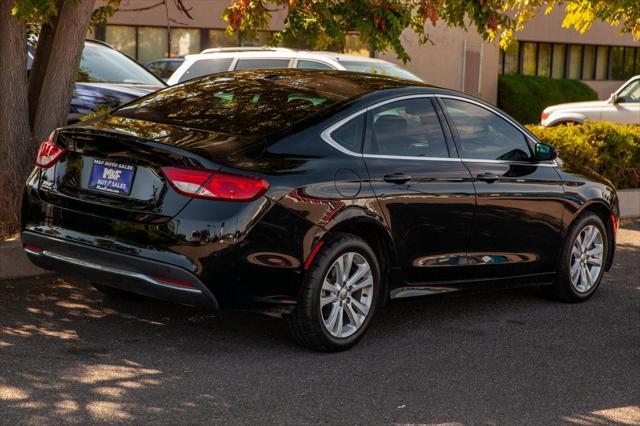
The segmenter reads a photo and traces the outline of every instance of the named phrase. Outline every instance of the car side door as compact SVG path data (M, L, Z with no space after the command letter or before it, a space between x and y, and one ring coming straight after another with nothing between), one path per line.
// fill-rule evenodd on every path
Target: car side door
M555 161L539 162L535 160L530 135L511 119L486 104L465 98L452 96L440 96L440 101L454 132L457 147L463 162L473 177L477 198L473 229L468 250L469 274L477 279L489 279L536 274L552 273L555 269L557 255L562 244L563 184L555 168Z
M467 245L470 235L475 204L475 193L470 174L458 157L450 134L441 111L431 97L424 96L391 100L370 108L366 117L366 131L363 153L371 184L394 240L397 249L403 280L410 285L458 280L464 277Z

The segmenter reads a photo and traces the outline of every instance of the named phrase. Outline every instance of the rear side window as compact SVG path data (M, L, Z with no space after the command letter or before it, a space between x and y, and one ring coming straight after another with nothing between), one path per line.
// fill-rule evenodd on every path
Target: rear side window
M366 61L357 61L341 60L340 63L344 66L346 70L350 71L382 75L401 78L409 80L422 81L422 80L408 71L389 63Z
M169 73L168 77L169 76L184 62L180 61L171 61L167 63L167 72ZM226 68L222 71L226 71L228 69Z
M257 69L282 68L287 68L289 64L289 59L239 59L237 63L235 68L236 70Z
M363 136L365 116L364 114L360 114L335 130L331 133L331 138L340 145L348 150L356 153L360 153Z
M218 58L216 59L203 59L195 61L185 72L179 79L179 82L181 82L206 75L226 71L229 69L233 58Z
M378 155L418 157L445 158L449 157L447 143L436 111L430 99L426 98L414 98L383 105L369 112L369 118L368 122L372 122L364 153Z
M619 102L633 103L640 102L640 80L637 80L630 83L622 90L620 92L618 96Z
M458 134L463 159L479 159L513 161L527 161L531 159L531 153L523 133L513 125L492 111L475 104L466 101L444 98L442 100L453 122Z
M165 67L165 63L163 62L157 61L159 62L153 62L146 65L145 67L155 75L158 77L163 78L164 76Z
M310 60L298 60L297 67L297 68L306 69L324 69L328 70L335 69L327 64L321 62Z

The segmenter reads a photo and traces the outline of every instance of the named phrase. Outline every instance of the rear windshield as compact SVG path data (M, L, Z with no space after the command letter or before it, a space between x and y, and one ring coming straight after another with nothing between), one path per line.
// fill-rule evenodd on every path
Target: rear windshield
M281 75L264 70L220 74L191 81L157 92L128 104L115 111L113 115L142 120L245 136L263 136L283 130L305 119L320 113L344 101L362 90L359 84L331 75L313 77L308 74L294 75Z
M396 77L416 81L422 81L421 79L408 71L389 63L385 63L364 61L356 61L340 60L340 63L344 66L346 70L386 76Z
M233 58L217 58L213 59L203 59L195 61L183 74L179 79L180 82L210 74L221 72L228 71Z
M109 47L92 43L86 43L83 50L77 77L78 82L106 83L129 84L139 84L158 85L162 84L153 74L139 64L118 51Z

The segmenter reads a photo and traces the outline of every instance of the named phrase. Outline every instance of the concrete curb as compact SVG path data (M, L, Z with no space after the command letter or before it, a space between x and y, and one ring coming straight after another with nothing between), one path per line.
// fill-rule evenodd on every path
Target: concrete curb
M32 264L22 249L21 240L0 242L0 281L53 273L50 271L44 270ZM626 218L640 217L640 189L627 189L623 190L619 190L618 193L620 203L621 217Z
M640 217L640 189L634 188L636 189L623 189L617 191L619 199L620 209L622 219L623 218Z
M8 280L10 279L27 277L53 273L40 268L32 264L22 249L22 244L20 240L13 240L15 241L0 242L0 281Z

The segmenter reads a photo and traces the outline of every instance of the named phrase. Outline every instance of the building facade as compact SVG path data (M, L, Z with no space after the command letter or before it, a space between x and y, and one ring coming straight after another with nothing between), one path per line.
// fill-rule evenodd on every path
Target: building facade
M632 75L640 74L640 43L628 35L618 35L617 29L603 23L597 23L583 36L574 30L562 28L563 11L557 8L550 15L540 14L527 25L526 29L516 34L516 41L506 51L502 51L496 44L483 41L472 27L468 31L448 27L441 23L426 29L432 43L421 45L410 31L404 32L403 43L412 59L405 67L426 81L436 85L463 91L495 103L496 99L499 74L518 74L582 80L596 90L601 98L605 98ZM189 19L177 10L171 1L166 6L152 7L158 0L121 0L121 10L114 15L106 26L92 29L89 36L105 41L144 64L155 59L197 53L206 48L233 46L260 46L270 42L273 32L282 28L284 13L275 13L268 29L254 34L228 36L225 31L226 23L221 18L224 8L229 4L229 0L184 0L193 18ZM354 33L348 36L341 48L348 53L374 56L400 64L393 53L369 52Z

